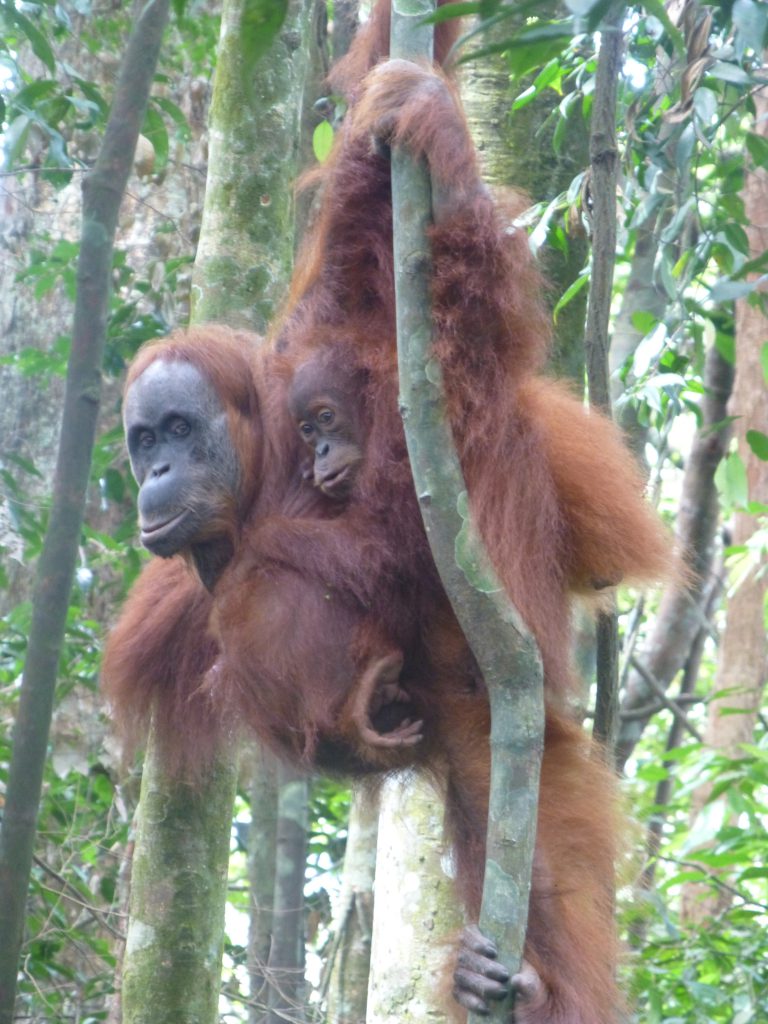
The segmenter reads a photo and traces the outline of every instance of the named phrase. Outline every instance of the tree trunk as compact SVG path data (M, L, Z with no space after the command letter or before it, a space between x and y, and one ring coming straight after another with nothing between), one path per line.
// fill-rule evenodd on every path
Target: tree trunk
M379 815L378 800L365 790L359 788L354 792L350 815L341 889L334 921L334 936L330 962L327 995L327 1019L332 1024L360 1024L365 1021L370 967L374 901L373 888L375 871Z
M464 509L467 490L444 411L445 403L440 374L430 372L432 331L429 245L426 232L432 213L431 183L427 171L394 145L391 156L393 244L400 406L413 476L431 551L442 582L486 684L491 712L490 748L491 754L485 876L479 926L496 945L500 959L516 972L521 966L526 930L537 817L539 780L544 728L543 671L536 642L495 577L488 557ZM392 5L391 55L415 60L432 54L432 35L419 22L431 7L430 0L397 0ZM493 1005L489 1015L496 1020L506 1019L514 1008L515 992L510 990L509 996Z
M290 67L302 70L306 35L298 1L292 8L293 30L285 29L277 50L255 69L256 45L263 45L269 36L242 31L243 0L227 0L224 6L216 81L211 105L209 179L194 282L194 318L198 321L220 315L232 322L263 327L287 283L293 245L292 188L296 170L295 158L301 74L279 79L286 92L273 94L274 76ZM218 992L226 890L215 885L220 851L228 851L236 775L234 751L226 764L223 754L216 771L200 782L187 813L181 814L189 797L186 786L164 777L153 755L150 737L144 780L145 792L159 795L152 805L142 800L136 858L146 858L146 867L134 880L132 929L139 937L126 951L124 1017L127 1022L157 1019L148 987L130 983L130 974L163 976L171 986L166 993L169 1020L211 1024L218 1018L216 999L195 1006L189 1001L199 993ZM153 969L143 955L146 936L141 919L133 920L141 908L153 909L142 887L166 875L183 879L186 848L196 848L199 861L207 869L195 884L207 897L196 927L210 931L208 944L204 946L173 930L182 921L171 904L160 902L155 927L167 936L166 946L150 945L156 961ZM198 978L194 985L173 985L173 978L192 973ZM267 262L267 242L277 247L277 256ZM180 808L179 814L153 813L154 808ZM263 255L267 269L263 274L255 272ZM263 137L254 135L257 123L265 128ZM271 96L271 106L265 106L262 96ZM296 111L296 120L289 119L286 110Z
M704 378L705 394L702 401L702 421L695 437L685 470L676 533L678 546L692 572L691 580L671 584L664 593L649 642L638 658L643 671L634 670L629 673L621 709L626 714L657 704L657 696L648 678L653 680L665 691L687 659L692 644L701 627L704 602L708 592L719 518L719 502L714 480L716 470L726 450L730 433L726 417L734 370L713 346L707 353ZM651 716L650 712L640 717L626 717L621 723L617 748L617 766L623 769Z
M585 354L590 405L611 417L611 406L608 378L608 355L610 346L609 323L616 253L616 217L618 153L616 133L618 80L623 52L623 24L625 7L624 3L613 3L600 26L601 40L598 57L589 143L590 163L590 194L592 201L592 246L590 283L585 335ZM596 632L596 702L593 734L612 755L618 729L618 620L614 604L613 610L598 612Z
M151 743L143 775L139 821L133 865L130 916L123 973L123 1024L144 1024L148 1021L172 1021L176 1024L214 1024L217 1020L232 806L235 793L235 774L232 764L223 762L211 772L204 785L196 788L169 781L155 762Z
M277 841L278 799L277 764L270 752L256 749L252 758L251 782L249 787L251 815L248 845L248 874L250 890L250 912L248 950L249 985L251 1004L249 1008L249 1024L262 1024L266 1014L268 986L266 969L269 959L272 941Z
M285 23L269 51L260 57L253 49L260 37L243 31L245 0L228 0L223 7L216 82L211 106L210 155L202 228L193 277L193 317L196 323L215 320L264 332L287 286L294 258L294 182L298 168L302 99L307 69L311 3L306 0L289 0Z
M267 1024L283 1024L284 1020L299 1021L304 1019L305 995L304 973L305 957L305 928L304 881L306 861L308 829L308 780L289 765L280 764L278 768L279 793L276 850L275 895L273 911L273 937L267 972L269 984Z
M450 851L443 838L443 799L423 775L408 779L390 779L383 785L376 866L376 900L371 957L372 968L366 1024L443 1024L450 1005L447 985L440 985L452 947L453 936L462 923L455 897L453 880L449 875ZM442 988L447 995L441 1006L437 996Z

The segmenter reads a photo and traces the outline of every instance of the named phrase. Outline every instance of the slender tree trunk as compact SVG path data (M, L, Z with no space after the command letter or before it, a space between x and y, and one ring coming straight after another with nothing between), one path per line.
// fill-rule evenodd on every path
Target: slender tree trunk
M590 154L590 193L592 200L592 261L586 328L585 350L590 404L610 416L611 404L608 379L609 323L616 250L616 217L618 153L616 133L618 79L623 51L623 24L625 3L613 3L601 25L601 42L598 58L589 146ZM593 734L612 752L618 729L618 620L615 610L598 613L596 633L596 673L597 691Z
M0 1022L10 1024L13 1017L18 961L24 926L26 900L56 680L82 524L101 390L101 376L113 245L120 206L132 164L139 129L144 116L168 13L168 0L149 0L139 15L127 47L103 143L94 170L84 179L82 241L77 277L77 296L50 520L38 568L33 603L33 615L16 724L0 840Z
M725 627L720 648L715 686L716 695L709 705L705 743L731 757L738 756L741 745L752 741L768 673L768 647L765 634L765 600L768 589L767 563L764 554L738 584L728 603ZM761 307L741 298L736 305L736 373L729 410L734 419L738 451L746 467L750 500L764 503L768 495L768 462L759 458L748 445L747 434L751 429L768 436L768 408L763 367L761 361L768 325ZM754 258L768 251L768 175L764 168L752 167L746 174L743 192L746 228L750 243L750 254ZM730 904L730 894L726 889L717 894L710 888L690 884L683 891L683 915L694 924L705 924ZM747 545L758 525L755 517L740 509L734 516L732 544L736 546ZM755 132L768 139L768 89L755 94ZM703 786L693 794L693 819L709 799L711 786Z
M479 925L497 945L500 959L514 971L521 965L526 929L536 827L544 721L542 665L534 638L495 578L486 552L461 507L466 488L444 412L444 396L439 375L426 372L432 337L429 267L430 259L426 228L431 218L431 185L427 171L394 145L391 156L393 239L400 405L413 475L430 546L439 574L486 683L491 712L491 754L485 878ZM392 5L391 56L418 59L432 54L432 34L419 23L432 7L430 0L395 0ZM514 991L492 1006L490 1019L507 1020L514 1006Z
M370 967L374 901L373 888L376 860L379 808L379 801L363 788L354 792L350 815L341 889L334 921L334 933L327 990L327 1018L330 1024L359 1024L366 1020L367 999Z
M719 517L719 502L714 480L716 470L727 448L730 433L727 421L727 405L733 381L733 369L714 346L707 353L704 376L705 393L702 402L702 421L694 440L685 470L676 533L678 546L692 572L691 580L671 584L664 593L651 636L645 649L637 657L645 672L634 670L629 673L621 709L623 713L631 714L641 708L658 704L656 694L648 680L649 676L665 691L685 662L704 618L704 605L710 583ZM651 716L650 714L639 717L627 717L621 722L617 747L617 766L623 769Z
M305 927L304 880L306 861L308 829L308 779L289 766L281 764L278 769L279 790L276 853L275 894L273 913L273 938L268 967L269 986L267 1024L282 1024L286 1020L299 1021L304 1019L305 995L304 973L305 957Z
M273 917L277 847L278 793L276 760L266 751L257 749L252 757L250 791L251 818L248 847L248 873L250 888L250 910L248 960L251 1005L249 1009L249 1024L263 1024L267 1007L268 978L267 969L272 943Z
M123 974L123 1024L144 1024L148 1021L217 1022L232 805L234 800L235 774L231 763L224 762L213 770L203 786L193 787L169 782L154 760L154 747L151 743L143 775L138 829L133 866L130 918Z

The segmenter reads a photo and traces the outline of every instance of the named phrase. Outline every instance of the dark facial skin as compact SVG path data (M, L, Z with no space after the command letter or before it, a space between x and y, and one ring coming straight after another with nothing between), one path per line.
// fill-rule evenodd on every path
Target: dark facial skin
M290 409L298 424L301 437L314 453L312 468L308 474L323 493L336 500L343 500L349 495L363 457L359 426L354 415L354 399L338 387L328 386L322 381L318 382L315 368L310 364L299 369L294 378L289 398Z
M228 431L226 410L210 384L195 366L185 362L156 360L135 381L126 395L123 413L125 431L133 473L139 485L138 508L142 544L155 554L165 558L186 550L192 554L204 583L209 587L231 552L227 529L236 503L240 475L238 459Z

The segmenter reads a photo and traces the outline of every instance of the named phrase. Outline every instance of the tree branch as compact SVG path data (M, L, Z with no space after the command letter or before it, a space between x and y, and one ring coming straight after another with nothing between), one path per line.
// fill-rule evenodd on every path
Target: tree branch
M590 403L610 416L611 410L608 367L609 323L616 249L616 205L618 156L616 136L616 113L618 78L623 47L622 27L625 3L617 3L610 8L600 28L601 40L598 58L590 138L590 196L592 204L592 263L585 338L587 373ZM597 624L597 694L593 734L611 750L614 745L618 727L618 619L614 611L599 613Z
M428 174L394 146L392 154L393 217L398 347L402 414L416 489L435 561L448 594L485 679L491 705L491 782L485 878L480 927L496 942L501 960L514 972L520 967L525 937L535 834L543 724L542 668L536 644L496 580L468 518L465 486L443 410L444 402L438 367L431 358L430 260L426 229L430 219L431 192ZM430 0L395 0L392 6L391 56L411 58L432 54L431 28L419 23L432 7ZM508 1020L514 997L493 1006L490 1020Z

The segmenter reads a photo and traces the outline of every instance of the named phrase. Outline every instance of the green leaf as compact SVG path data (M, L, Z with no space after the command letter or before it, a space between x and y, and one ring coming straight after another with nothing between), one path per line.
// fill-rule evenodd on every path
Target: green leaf
M768 167L768 139L753 132L747 132L745 138L747 148L755 164L760 167Z
M728 221L724 227L724 233L730 246L738 253L742 255L749 256L750 248L749 240L743 228L738 224L732 221Z
M312 140L313 149L316 159L321 163L325 161L330 153L333 144L334 134L332 126L329 121L323 121L314 129Z
M715 338L715 346L718 352L731 366L735 365L735 340L733 334L717 331ZM768 382L768 364L765 369L766 379Z
M59 86L54 80L42 79L31 83L18 91L12 98L11 108L22 110L29 112L42 99L49 97L53 93L57 93Z
M759 52L763 47L768 26L768 13L764 2L756 3L752 0L735 0L732 11L732 21L736 30L737 50L737 59L741 58L745 49L749 47Z
M644 335L649 334L658 323L658 318L654 313L650 313L644 309L636 309L631 317L632 321L632 325L636 331L640 331Z
M187 141L190 137L190 129L188 121L182 110L173 102L165 97L154 97L153 102L168 115L178 128L180 136Z
M451 18L464 17L476 14L481 14L484 6L482 0L468 0L468 2L459 2L443 4L427 17L423 20L427 23L438 24L446 21Z
M44 34L36 27L32 21L23 14L12 4L8 4L3 7L4 16L12 23L26 36L34 53L52 73L55 69L55 56Z
M716 79L733 84L747 86L753 84L753 80L751 76L738 65L722 61L715 61L709 69L707 73Z
M768 461L768 436L761 432L756 430L748 430L746 434L747 441L751 449L756 456L763 461Z
M744 507L748 499L748 483L745 465L738 453L732 452L722 461L715 472L715 482L727 505L734 507Z
M726 302L742 298L750 294L758 288L768 277L768 275L763 275L759 279L751 281L734 281L726 279L721 280L715 284L711 290L710 297L713 302L718 303Z
M553 315L556 321L559 312L587 285L589 279L587 274L578 277L565 291L558 301L553 311Z
M166 165L169 151L169 141L168 134L163 117L151 103L147 108L142 129L142 133L151 143L154 148L156 158L154 170L159 171Z

